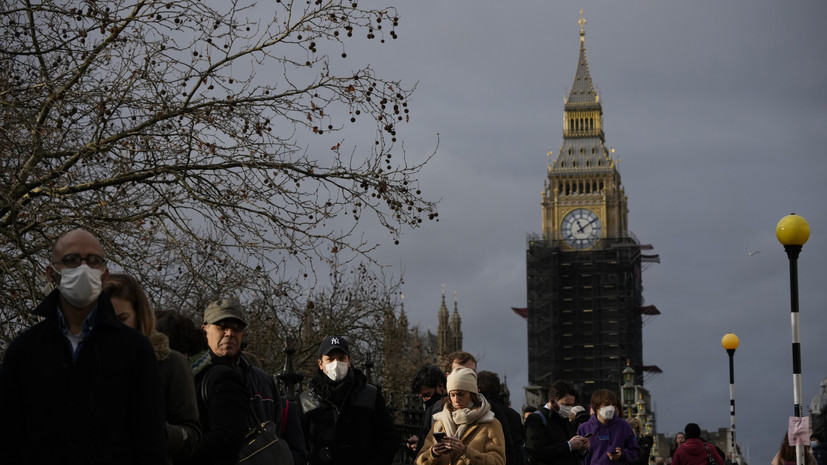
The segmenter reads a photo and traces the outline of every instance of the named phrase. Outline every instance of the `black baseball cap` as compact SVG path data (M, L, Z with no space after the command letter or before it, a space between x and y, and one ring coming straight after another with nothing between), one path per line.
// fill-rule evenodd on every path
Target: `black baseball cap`
M346 355L350 356L348 342L344 337L340 336L327 336L322 342L320 346L319 353L319 357L324 355L328 355L332 350L337 349L342 350Z

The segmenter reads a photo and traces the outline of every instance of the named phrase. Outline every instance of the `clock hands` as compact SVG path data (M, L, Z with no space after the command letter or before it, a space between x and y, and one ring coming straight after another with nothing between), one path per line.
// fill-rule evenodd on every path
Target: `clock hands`
M576 208L565 215L561 224L561 236L573 249L583 249L594 245L599 238L601 231L601 221L600 217L590 210L582 208Z
M582 233L584 230L584 228L590 225L596 221L599 218L595 217L585 225L581 225L579 219L575 221L579 227L578 232Z

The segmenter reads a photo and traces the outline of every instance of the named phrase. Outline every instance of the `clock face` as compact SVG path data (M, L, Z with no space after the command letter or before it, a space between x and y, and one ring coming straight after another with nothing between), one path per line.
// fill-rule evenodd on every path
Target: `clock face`
M561 229L562 237L570 247L577 249L584 249L592 246L597 242L601 235L601 223L597 215L590 210L580 208L569 212L564 218L562 222Z

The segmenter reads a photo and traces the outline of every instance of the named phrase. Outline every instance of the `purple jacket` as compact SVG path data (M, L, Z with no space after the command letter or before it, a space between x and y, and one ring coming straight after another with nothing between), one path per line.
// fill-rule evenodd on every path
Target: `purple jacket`
M627 422L621 418L615 417L603 424L598 421L596 415L592 415L588 421L580 426L577 431L578 435L584 436L588 433L594 433L590 438L589 448L583 459L583 465L627 465L635 462L640 457L640 451L633 431ZM616 447L621 447L621 455L619 459L612 461L607 454L614 451Z

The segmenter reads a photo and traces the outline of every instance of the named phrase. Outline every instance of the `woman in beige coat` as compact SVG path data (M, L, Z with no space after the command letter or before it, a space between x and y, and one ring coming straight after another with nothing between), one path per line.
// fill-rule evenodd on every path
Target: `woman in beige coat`
M447 387L448 393L443 410L433 416L435 421L416 460L417 465L505 465L505 441L501 424L496 420L488 402L478 391L475 371L467 368L457 368L447 378ZM434 438L445 435L440 441Z

